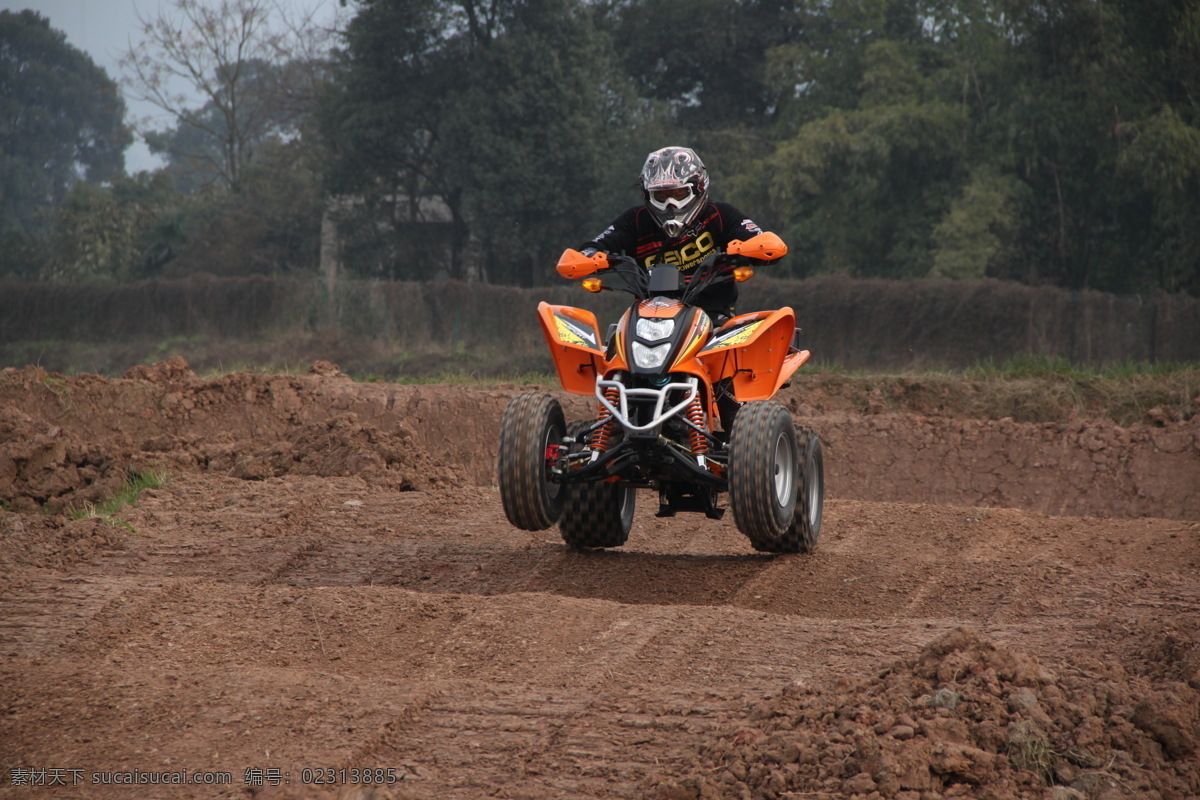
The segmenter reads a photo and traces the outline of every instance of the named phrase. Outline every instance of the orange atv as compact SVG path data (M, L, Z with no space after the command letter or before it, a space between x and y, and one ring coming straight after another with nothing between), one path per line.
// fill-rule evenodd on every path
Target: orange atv
M775 553L808 552L816 545L822 519L824 484L822 446L816 432L796 429L788 411L772 398L811 354L794 346L797 332L792 308L742 314L717 327L693 301L704 288L754 275L745 259L774 260L787 252L778 236L764 232L743 242L735 241L696 267L688 281L669 263L646 270L627 256L566 250L558 264L558 273L599 292L608 278L635 298L605 344L593 312L541 302L537 311L564 390L598 399L596 419L567 423L558 400L543 392L528 392L511 401L503 417L498 461L500 493L507 518L518 528L542 531L558 523L564 542L575 547L616 547L628 541L638 488L658 490L660 518L691 510L721 519L720 494L727 491L737 525L756 550ZM729 431L718 430L721 402L742 402Z

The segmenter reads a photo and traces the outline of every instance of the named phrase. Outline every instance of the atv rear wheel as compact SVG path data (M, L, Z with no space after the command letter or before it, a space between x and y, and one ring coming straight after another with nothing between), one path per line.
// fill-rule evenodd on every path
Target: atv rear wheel
M549 445L561 445L566 431L565 419L559 402L547 393L529 392L514 398L509 404L503 416L498 459L498 481L502 502L507 518L516 527L530 531L549 529L559 520L563 506L563 486L550 481L550 469L546 459Z
M631 529L636 502L636 489L602 481L589 483L568 484L564 486L564 509L558 525L563 539L570 547L583 548L617 547L626 543Z
M800 478L800 487L792 524L787 534L787 541L795 540L795 547L784 552L811 552L817 544L823 518L824 484L823 449L818 435L812 430L801 430L799 434L800 460L803 466Z
M627 541L631 528L636 502L636 489L611 482L598 481L586 483L568 483L563 486L564 506L559 522L560 535L569 546L577 548L597 548L622 546ZM589 426L588 422L572 422L568 427L568 436L576 435Z
M791 416L783 406L773 401L747 402L739 411L730 434L729 453L729 482L730 504L738 527L756 550L775 553L796 552L800 550L800 539L792 530L798 504L799 468L797 435Z

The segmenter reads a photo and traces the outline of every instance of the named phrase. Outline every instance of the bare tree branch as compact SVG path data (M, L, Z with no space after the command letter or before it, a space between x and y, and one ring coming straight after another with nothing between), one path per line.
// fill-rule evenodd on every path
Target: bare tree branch
M243 169L253 159L256 146L268 138L295 135L298 120L313 110L316 83L321 80L341 17L336 14L333 27L314 24L320 3L295 13L286 12L277 0L168 0L154 17L138 13L140 41L131 43L121 60L124 84L135 98L148 102L174 118L177 128L192 128L221 153L220 163L213 164L223 184L237 191ZM179 154L199 160L214 160L203 151Z

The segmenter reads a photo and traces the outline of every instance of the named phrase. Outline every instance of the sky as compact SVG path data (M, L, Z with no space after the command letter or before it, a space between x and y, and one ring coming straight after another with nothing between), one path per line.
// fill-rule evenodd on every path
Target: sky
M160 0L27 0L15 2L0 2L0 10L18 11L30 8L50 20L51 27L64 33L69 44L87 53L97 65L105 70L110 78L119 84L123 75L118 64L121 54L138 41L138 11L146 18L156 17L161 3L169 8L171 3ZM126 153L126 170L131 173L161 167L162 163L138 137ZM150 118L152 127L168 127L171 121L152 105L135 100L126 91L127 120ZM296 8L317 8L331 17L338 4L337 0L281 0L281 6Z

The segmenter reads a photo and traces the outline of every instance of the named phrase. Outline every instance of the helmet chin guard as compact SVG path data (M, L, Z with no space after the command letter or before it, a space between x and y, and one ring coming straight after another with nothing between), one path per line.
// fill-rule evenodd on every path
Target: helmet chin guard
M668 237L675 238L681 237L707 202L709 181L706 167L692 149L681 147L667 147L653 152L648 156L641 173L641 181L646 208Z

